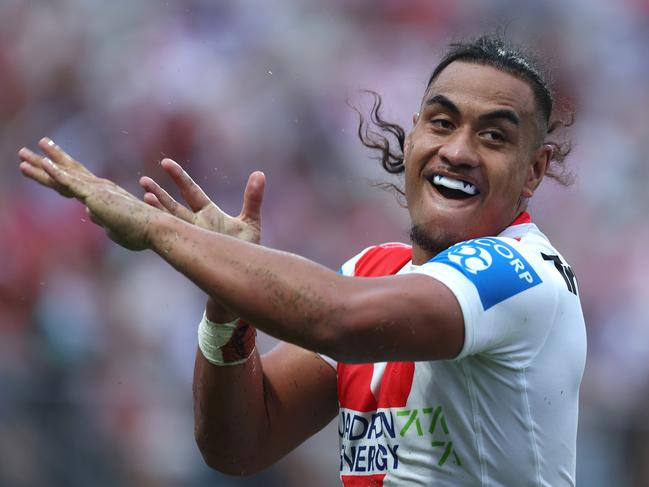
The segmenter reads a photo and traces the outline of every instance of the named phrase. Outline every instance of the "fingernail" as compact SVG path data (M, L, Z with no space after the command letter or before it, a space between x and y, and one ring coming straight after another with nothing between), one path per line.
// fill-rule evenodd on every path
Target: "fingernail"
M47 145L52 146L56 145L55 144L53 140L52 139L48 139Z
M43 162L47 165L53 167L54 167L53 161L48 158L43 158Z

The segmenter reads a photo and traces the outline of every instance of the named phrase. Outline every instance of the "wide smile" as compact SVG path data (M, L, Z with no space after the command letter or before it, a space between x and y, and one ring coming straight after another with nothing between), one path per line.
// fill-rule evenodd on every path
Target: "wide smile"
M436 173L434 173L427 177L427 179L436 192L446 199L457 200L468 200L477 197L480 193L480 191L476 185L466 180Z

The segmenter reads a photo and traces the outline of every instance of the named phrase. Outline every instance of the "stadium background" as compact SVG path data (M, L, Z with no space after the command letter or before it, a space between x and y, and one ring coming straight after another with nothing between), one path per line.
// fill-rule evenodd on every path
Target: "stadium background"
M577 144L569 161L578 182L568 190L548 182L531 204L531 214L572 264L579 280L589 335L589 356L582 388L578 472L579 486L649 486L649 292L646 284L649 198L647 152L649 136L649 4L643 0L516 1L339 0L327 1L199 1L1 0L0 11L0 486L71 486L336 485L338 463L336 430L334 424L266 473L246 480L229 479L206 469L193 442L191 384L196 327L204 297L152 253L133 255L108 242L103 233L88 221L80 205L58 197L18 175L16 149L48 134L96 171L141 194L135 183L141 174L164 178L157 164L163 155L180 160L225 210L238 213L243 186L250 171L261 168L268 176L263 243L303 255L334 268L369 243L407 239L407 216L391 196L370 185L384 176L356 139L356 116L345 101L368 106L359 89L372 88L384 94L386 115L409 127L429 72L448 40L488 30L508 20L512 36L533 41L560 67L555 81L562 97L575 103L579 116L571 135ZM261 339L264 350L273 342Z

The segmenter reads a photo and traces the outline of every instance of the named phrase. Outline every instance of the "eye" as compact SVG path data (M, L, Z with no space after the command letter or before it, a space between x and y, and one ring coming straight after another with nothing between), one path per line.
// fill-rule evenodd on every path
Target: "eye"
M495 130L486 130L488 131L483 131L480 135L484 138L490 141L497 142L503 142L507 141L505 136L502 132Z
M444 130L452 130L454 127L453 123L448 120L449 119L441 118L436 118L431 120L431 124L437 128Z

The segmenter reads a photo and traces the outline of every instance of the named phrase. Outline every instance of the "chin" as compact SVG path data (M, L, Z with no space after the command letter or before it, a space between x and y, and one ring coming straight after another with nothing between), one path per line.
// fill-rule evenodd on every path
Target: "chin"
M410 232L410 237L413 245L420 248L433 256L457 243L471 238L468 233L457 231L446 226L441 226L437 225L433 227L416 224L412 224Z

